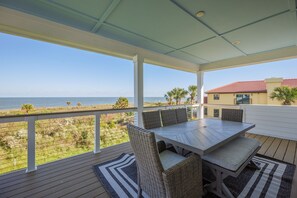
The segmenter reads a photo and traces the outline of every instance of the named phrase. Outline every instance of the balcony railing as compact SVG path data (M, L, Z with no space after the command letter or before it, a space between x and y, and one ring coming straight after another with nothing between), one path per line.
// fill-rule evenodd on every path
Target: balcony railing
M137 123L137 117L134 112L137 112L137 108L127 108L125 109L111 109L97 110L62 112L43 114L34 114L10 116L0 117L0 174L6 173L17 169L27 168L27 172L35 171L38 165L61 159L86 152L93 151L95 153L100 153L100 148L128 141L127 129L125 127L127 123ZM163 109L188 107L188 115L191 120L197 118L197 109L200 105L175 105L173 106L164 106L144 107L144 111L159 110Z
M240 108L244 110L244 121L256 124L256 127L250 132L252 133L269 136L285 139L293 140L297 141L297 106L293 105L240 105Z
M214 117L214 111L216 110L219 112L217 118L221 118L221 111L223 108L232 109L244 109L243 121L246 122L253 123L257 126L248 133L253 133L263 135L280 138L282 139L297 140L297 106L293 105L292 106L276 105L263 105L251 104L231 105L209 104L204 104L203 107L207 109L207 114L205 114L205 117Z

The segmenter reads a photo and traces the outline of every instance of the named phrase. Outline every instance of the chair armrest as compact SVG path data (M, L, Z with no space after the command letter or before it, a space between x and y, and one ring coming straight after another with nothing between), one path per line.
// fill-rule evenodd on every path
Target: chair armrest
M161 140L157 142L158 152L160 153L166 150L166 143L163 141Z
M202 183L202 159L197 155L193 154L181 162L166 170L162 173L165 186L166 192L167 197L173 198L178 197L202 197L203 192Z

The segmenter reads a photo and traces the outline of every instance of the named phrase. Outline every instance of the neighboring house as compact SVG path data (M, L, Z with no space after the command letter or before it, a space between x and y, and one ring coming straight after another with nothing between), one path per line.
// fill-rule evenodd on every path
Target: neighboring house
M272 100L270 96L274 89L274 88L282 86L297 87L297 79L270 78L265 80L257 81L244 81L232 83L227 85L210 90L206 92L208 97L207 104L209 104L204 110L205 116L216 117L221 117L221 107L214 105L229 105L252 104L262 104L279 105L282 103L276 99ZM296 101L294 105L297 105ZM228 108L227 106L223 108Z

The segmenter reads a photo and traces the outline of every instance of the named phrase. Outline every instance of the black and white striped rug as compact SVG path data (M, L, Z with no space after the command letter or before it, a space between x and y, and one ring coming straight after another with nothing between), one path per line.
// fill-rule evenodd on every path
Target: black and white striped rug
M295 167L295 166L287 163L261 156L256 156L252 159L261 165L261 170L254 170L247 168L236 178L228 177L225 179L225 183L235 197L243 197L241 198L250 197L266 197L270 198L277 197L290 197L291 188ZM123 154L116 159L96 165L95 164L94 169L96 174L110 196L115 198L118 197L122 198L137 197L137 173L134 155L127 154ZM144 192L142 197L148 197L148 195ZM216 197L209 193L207 197Z

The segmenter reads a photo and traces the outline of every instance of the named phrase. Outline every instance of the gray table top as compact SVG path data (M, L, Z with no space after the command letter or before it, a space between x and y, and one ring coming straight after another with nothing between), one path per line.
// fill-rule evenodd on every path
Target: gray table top
M227 121L223 121L218 119L211 119L207 118L209 119L204 119L186 122L164 127L152 129L148 130L155 133L157 139L159 139L188 150L193 152L199 155L203 155L210 152L223 145L235 138L243 134L247 131L256 126L250 123L244 123Z

